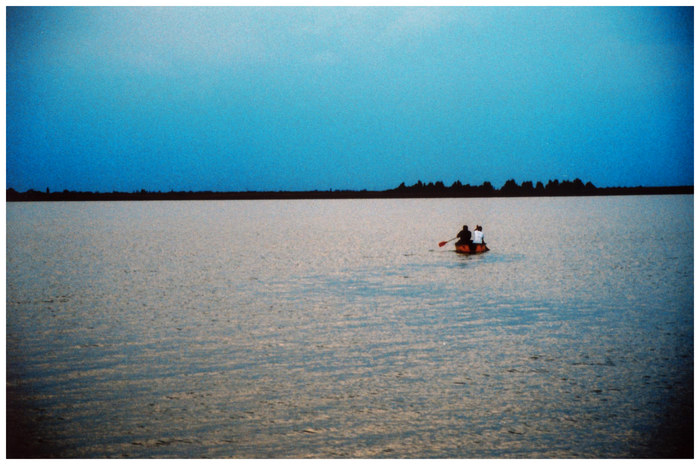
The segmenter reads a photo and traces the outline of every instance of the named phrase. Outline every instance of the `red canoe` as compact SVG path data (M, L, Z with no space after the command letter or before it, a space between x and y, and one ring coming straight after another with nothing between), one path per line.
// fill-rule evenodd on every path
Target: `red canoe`
M486 252L490 250L485 244L474 244L470 245L467 244L463 245L456 245L456 252L466 254L477 254Z

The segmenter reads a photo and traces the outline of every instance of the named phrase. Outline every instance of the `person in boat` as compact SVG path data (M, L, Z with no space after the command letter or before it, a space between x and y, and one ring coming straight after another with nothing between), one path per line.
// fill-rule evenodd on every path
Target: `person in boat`
M478 224L475 229L474 234L473 244L485 244L484 237L482 230L482 227Z
M471 247L472 246L471 233L469 230L467 225L464 225L462 230L456 236L460 239L456 242L456 246L468 245Z

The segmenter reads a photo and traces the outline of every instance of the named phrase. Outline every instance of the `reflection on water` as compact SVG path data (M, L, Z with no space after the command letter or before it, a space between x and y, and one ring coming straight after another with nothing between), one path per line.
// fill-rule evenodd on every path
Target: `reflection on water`
M9 454L73 457L516 457L641 457L687 455L692 439L693 313L692 196L538 199L487 199L7 204L7 385ZM464 224L482 224L491 252L466 257L436 243L452 236ZM666 224L663 247L650 231L650 225Z

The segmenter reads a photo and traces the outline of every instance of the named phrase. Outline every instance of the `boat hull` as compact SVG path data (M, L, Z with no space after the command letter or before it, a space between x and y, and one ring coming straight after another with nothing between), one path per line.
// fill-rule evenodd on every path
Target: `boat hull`
M468 254L477 254L484 253L490 250L485 244L472 244L470 245L466 244L464 245L456 245L455 247L457 253Z

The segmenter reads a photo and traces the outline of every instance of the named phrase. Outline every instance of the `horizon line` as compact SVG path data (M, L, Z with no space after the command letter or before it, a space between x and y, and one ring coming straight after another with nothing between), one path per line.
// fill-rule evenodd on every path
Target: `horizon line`
M448 185L440 181L432 181L425 183L419 180L414 185L406 185L404 181L398 186L386 189L350 188L278 189L246 189L242 190L182 189L177 190L172 188L166 191L159 189L154 190L145 188L128 190L99 190L53 189L48 187L43 190L32 188L22 191L6 186L6 193L12 191L20 194L33 192L44 193L84 193L101 194L182 193L206 193L235 194L256 193L260 194L275 193L332 193L337 192L354 193L386 193L403 189L441 189L448 190L486 188L498 192L509 186L520 189L529 189L524 185L531 183L534 189L541 184L545 188L551 184L560 186L581 183L595 189L637 189L692 188L695 184L641 185L596 186L590 181L584 182L577 178L573 180L565 180L551 179L546 182L526 180L519 184L512 177L499 188L494 187L490 181L485 181L481 184L462 184L459 179Z

